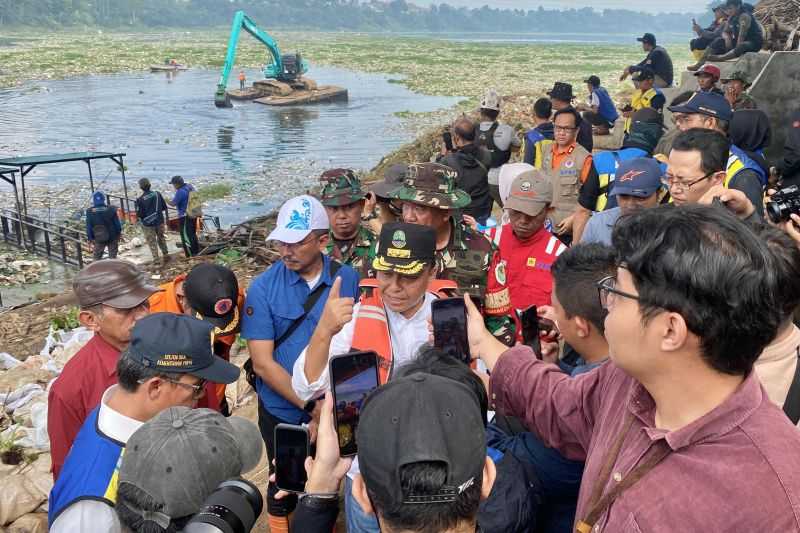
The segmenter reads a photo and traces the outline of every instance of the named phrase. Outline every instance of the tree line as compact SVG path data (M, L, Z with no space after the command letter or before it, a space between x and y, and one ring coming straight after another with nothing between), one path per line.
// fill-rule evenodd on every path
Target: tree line
M405 0L78 0L0 0L0 27L31 26L52 28L98 26L110 28L217 27L231 18L234 12L241 9L268 28L292 28L321 30L451 32L594 33L630 33L632 28L644 28L656 32L689 32L688 15L675 13L655 15L628 10L559 9L500 9L487 6L476 8L455 7L444 3L423 8Z

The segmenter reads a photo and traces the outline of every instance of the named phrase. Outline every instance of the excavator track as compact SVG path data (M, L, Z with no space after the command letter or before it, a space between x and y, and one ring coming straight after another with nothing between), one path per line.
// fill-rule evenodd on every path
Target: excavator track
M253 84L254 88L258 90L263 96L278 96L285 97L291 95L294 90L290 84L273 79L256 80Z

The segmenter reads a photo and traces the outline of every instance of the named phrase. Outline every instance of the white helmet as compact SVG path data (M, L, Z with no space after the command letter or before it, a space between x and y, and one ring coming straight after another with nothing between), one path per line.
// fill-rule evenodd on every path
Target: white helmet
M501 99L495 89L491 88L486 91L486 92L480 103L481 109L485 109L497 111L500 111L500 107Z

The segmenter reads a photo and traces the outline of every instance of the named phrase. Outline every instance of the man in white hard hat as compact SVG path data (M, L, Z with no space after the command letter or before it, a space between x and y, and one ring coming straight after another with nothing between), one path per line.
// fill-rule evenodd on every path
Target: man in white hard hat
M498 180L500 167L509 161L512 153L520 149L521 142L513 128L506 124L499 123L497 119L500 112L502 97L491 87L486 92L480 103L480 121L476 144L485 148L491 155L489 166L488 178L490 193L495 203L502 208L503 204L498 191Z

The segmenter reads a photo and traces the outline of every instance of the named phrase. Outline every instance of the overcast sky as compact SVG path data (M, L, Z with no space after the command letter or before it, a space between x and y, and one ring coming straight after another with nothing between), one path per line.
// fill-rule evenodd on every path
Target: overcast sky
M452 5L472 7L479 7L486 5L496 8L511 8L534 9L541 5L546 8L576 8L589 6L596 9L611 8L622 8L653 12L661 12L665 11L695 13L705 11L706 0L672 0L668 2L653 2L635 3L628 0L502 0L409 0L409 2L424 5L436 4L444 2Z

